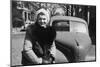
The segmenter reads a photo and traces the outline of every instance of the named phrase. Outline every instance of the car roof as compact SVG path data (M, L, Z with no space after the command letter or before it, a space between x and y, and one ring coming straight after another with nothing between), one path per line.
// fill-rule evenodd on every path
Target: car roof
M51 17L51 22L49 23L51 23L56 20L67 20L74 21L81 22L87 25L87 23L84 19L76 17L68 16L55 16Z

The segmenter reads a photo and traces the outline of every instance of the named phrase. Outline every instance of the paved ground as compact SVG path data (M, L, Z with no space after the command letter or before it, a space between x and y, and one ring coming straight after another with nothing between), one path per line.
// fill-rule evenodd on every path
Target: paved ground
M13 66L17 65L21 65L21 53L23 45L25 34L26 33L14 33L13 35L12 33L11 40L11 65ZM57 63L67 62L67 60L63 54L58 50L57 50L56 54L57 52L56 59L56 63ZM95 59L94 54L95 56L95 46L93 46L90 51L88 56L86 58L87 61L93 59Z

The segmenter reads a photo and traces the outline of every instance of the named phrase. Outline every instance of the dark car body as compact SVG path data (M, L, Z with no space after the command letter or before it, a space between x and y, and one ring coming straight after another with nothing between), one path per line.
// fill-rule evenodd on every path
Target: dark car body
M51 18L50 26L51 24L56 30L57 34L56 39L56 43L55 41L57 49L59 50L65 55L69 62L76 62L85 61L85 59L88 53L89 48L90 50L91 44L91 40L89 36L88 30L88 26L86 21L80 18L68 16L55 16Z

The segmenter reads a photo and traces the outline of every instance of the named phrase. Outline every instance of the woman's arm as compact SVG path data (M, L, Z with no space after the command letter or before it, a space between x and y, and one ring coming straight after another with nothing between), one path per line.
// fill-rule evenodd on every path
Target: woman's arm
M53 60L53 63L55 63L56 51L56 49L55 40L52 45L50 50L51 56Z
M30 61L36 64L41 64L42 62L42 58L37 57L37 56L33 50L32 49L32 45L31 41L26 39L24 42L23 50L25 54L24 56Z

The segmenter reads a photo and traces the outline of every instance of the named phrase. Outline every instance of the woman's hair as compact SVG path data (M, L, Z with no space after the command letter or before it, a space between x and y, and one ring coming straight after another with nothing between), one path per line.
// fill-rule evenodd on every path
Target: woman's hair
M50 14L49 10L43 8L39 9L36 13L35 19L36 21L34 22L37 22L38 19L37 18L41 15L46 15L48 22L50 21Z

